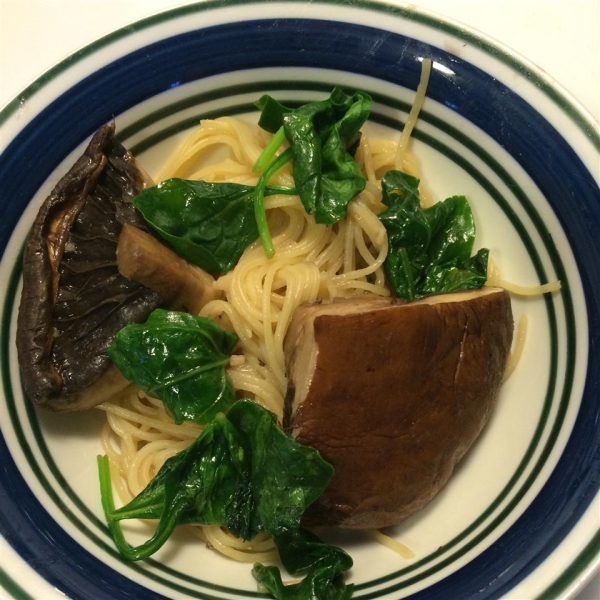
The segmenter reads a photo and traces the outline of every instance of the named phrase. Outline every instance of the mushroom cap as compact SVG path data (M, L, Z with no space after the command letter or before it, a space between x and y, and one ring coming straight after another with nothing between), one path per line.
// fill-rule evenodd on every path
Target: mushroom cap
M306 305L297 310L285 342L290 388L286 401L284 426L299 442L316 448L336 471L324 495L306 512L309 523L360 529L380 528L396 524L426 505L448 481L454 468L474 442L490 416L501 382L512 342L513 322L508 292L494 288L484 288L478 291L436 295L408 303L367 297L326 305Z
M111 123L100 128L92 138L84 153L57 184L40 208L26 242L23 261L23 286L17 326L17 350L25 390L34 403L55 410L78 410L90 408L126 386L127 382L114 368L106 352L118 331L129 323L142 321L162 302L159 294L121 276L116 265L116 249L119 235L124 222L144 227L132 202L133 197L149 184L149 180L128 151L114 139L115 126Z

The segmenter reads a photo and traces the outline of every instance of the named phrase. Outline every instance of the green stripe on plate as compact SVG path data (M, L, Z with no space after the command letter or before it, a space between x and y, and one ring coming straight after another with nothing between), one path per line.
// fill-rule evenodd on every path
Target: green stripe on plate
M31 596L24 590L0 567L0 585L10 596L14 600L36 600Z
M595 558L600 552L600 531L597 531L592 539L562 574L535 599L538 600L553 600L560 597L578 578L580 574L590 566Z

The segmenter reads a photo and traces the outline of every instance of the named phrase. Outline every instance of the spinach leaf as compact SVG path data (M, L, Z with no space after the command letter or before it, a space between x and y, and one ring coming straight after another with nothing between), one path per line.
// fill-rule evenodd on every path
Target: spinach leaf
M307 573L306 577L295 596L283 596L278 592L277 581L283 590L279 569L256 564L253 573L277 597L304 600L349 598L352 590L343 582L343 572L352 567L352 560L343 550L325 544L312 534L300 529L300 521L305 510L324 490L332 477L333 469L314 449L301 445L285 434L277 425L274 415L251 400L244 399L234 403L227 416L218 414L188 449L167 460L156 476L138 496L123 508L114 509L107 457L98 457L103 507L113 539L122 555L131 561L147 558L161 547L178 524L217 524L227 526L233 534L244 539L251 539L261 530L273 536L284 565L292 573ZM119 526L119 521L133 518L153 518L159 520L156 531L150 540L135 548L128 545Z
M328 564L324 563L313 570L299 583L288 585L283 584L279 568L272 566L267 567L257 562L253 568L252 572L255 578L278 600L347 600L351 598L353 591L353 585L346 585L344 580L343 571L337 564Z
M206 424L219 413L230 407L235 400L235 391L226 370L232 351L239 339L236 335L220 328L212 320L184 313L158 309L153 311L144 324L131 324L120 330L108 352L109 357L125 377L152 395L161 399L177 424L185 420Z
M339 565L341 570L349 570L352 566L352 560L349 555L339 548L324 543L314 534L302 528L296 528L281 532L275 535L275 540L280 552L280 557L287 570L294 575L308 572L323 563Z
M333 475L333 467L322 459L317 451L294 441L277 426L275 415L250 401L236 403L228 413L228 418L240 434L241 443L251 460L252 489L263 530L273 536L299 527L301 518L306 508L322 494Z
M295 575L307 574L300 583L284 586L279 571L276 567L266 567L256 562L253 569L253 576L278 600L304 600L323 599L340 600L352 597L352 586L346 586L343 573L352 567L353 562L349 555L340 548L323 543L315 534L297 527L275 535L274 540L278 549L282 563L290 574Z
M282 126L292 151L293 161L293 172L296 188L307 212L314 215L318 223L332 224L345 217L349 201L365 188L365 180L351 153L356 149L360 134L360 129L369 116L372 100L368 94L360 91L349 97L340 88L335 88L327 100L309 103L295 109L288 108L268 96L264 96L255 104L261 109L260 126L274 133Z
M471 257L475 236L475 226L470 206L464 196L454 196L425 209L420 206L418 188L419 180L399 171L391 170L386 173L382 181L383 202L388 208L378 216L387 230L389 251L384 265L389 285L396 295L411 300L435 293L481 288L487 280L487 263L489 250L480 249L475 256Z
M122 509L108 511L109 521L137 518L159 518L158 529L163 530L163 522L171 524L218 524L227 526L236 537L252 539L259 530L279 536L287 544L296 540L288 537L290 532L299 528L301 518L308 505L321 495L333 475L333 469L314 449L300 444L284 433L277 425L275 415L251 400L244 399L234 403L227 416L219 414L211 421L190 447L166 461L155 477L141 493ZM178 513L175 519L172 514L175 509ZM290 567L294 567L293 558Z
M112 536L121 554L129 560L139 560L151 556L165 543L177 525L195 523L225 525L237 536L246 539L254 538L258 530L252 496L247 493L246 457L238 442L235 430L221 413L206 428L188 449L167 460L159 472L142 492L128 504L120 509L114 510L108 462L99 457L99 464L103 506ZM156 531L148 541L136 547L132 547L126 542L118 524L120 520L133 518L160 519Z
M179 254L187 260L212 273L225 273L233 268L246 248L259 237L253 202L254 187L231 183L212 183L174 178L162 182L143 191L135 197L133 202L151 228ZM265 189L264 194L296 194L295 189L270 186Z
M353 563L349 555L339 548L324 544L316 535L300 529L301 518L306 508L322 494L333 475L333 468L321 458L317 451L294 442L277 426L275 416L251 401L241 409L239 401L229 412L228 417L242 435L242 444L251 459L252 492L263 530L272 536L279 552L282 563L292 575L308 573L295 598L302 600L337 598L337 593L346 589L342 572L351 568ZM276 598L282 598L274 587L267 585L271 577L281 582L279 571L276 567L264 567L258 563L253 568L254 577L265 585Z
M316 535L304 529L298 528L275 534L274 539L282 562L290 574L295 575L307 574L300 583L287 586L283 585L279 570L275 567L266 567L259 563L255 563L253 570L254 577L267 588L272 595L279 600L345 599L351 597L353 586L346 586L343 573L352 567L353 562L349 555L340 548L323 543Z
M261 128L271 133L276 134L279 129L283 127L284 117L287 114L293 111L294 109L284 105L270 96L265 94L257 101L254 104L261 112L258 123Z

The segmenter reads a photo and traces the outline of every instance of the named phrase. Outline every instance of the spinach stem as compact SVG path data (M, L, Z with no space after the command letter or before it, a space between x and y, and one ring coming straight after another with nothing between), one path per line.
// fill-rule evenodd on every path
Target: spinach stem
M101 501L110 533L121 555L128 560L136 561L149 557L162 546L173 531L184 507L181 503L174 503L174 507L164 520L161 518L157 530L152 538L139 546L135 547L130 546L125 539L119 523L120 518L132 518L130 517L114 518L115 511L109 462L107 455L99 455L97 458L101 492Z
M269 229L267 219L264 200L266 187L269 180L276 172L292 158L292 149L288 148L273 161L262 174L254 190L254 212L260 239L264 249L267 258L271 258L275 255L275 250Z
M110 473L109 461L107 455L98 455L97 460L99 473L101 496L101 501L105 516L110 532L119 551L123 556L129 560L135 560L131 551L133 550L126 541L121 530L119 523L112 518L112 514L115 510Z
M262 173L267 167L280 147L286 139L283 126L282 125L265 147L261 153L252 169L254 173Z

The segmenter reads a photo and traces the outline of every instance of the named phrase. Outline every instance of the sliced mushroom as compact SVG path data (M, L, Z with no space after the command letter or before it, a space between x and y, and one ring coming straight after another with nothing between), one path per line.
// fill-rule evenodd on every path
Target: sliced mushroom
M513 323L509 297L503 289L485 288L479 291L439 295L406 304L387 299L364 298L326 305L308 305L298 308L285 341L290 388L286 401L284 426L299 442L316 448L335 468L335 474L324 495L307 511L308 522L351 528L379 528L397 524L429 502L447 482L453 470L487 422L499 390L512 339Z
M114 123L99 129L83 154L57 185L43 204L34 222L26 244L23 262L23 287L17 327L17 349L26 393L35 403L56 410L81 410L97 404L128 384L112 365L106 353L117 332L128 323L143 321L162 301L159 294L121 276L116 267L116 247L122 225L127 222L143 228L143 222L132 203L133 197L151 183L126 149L114 139Z
M180 310L197 314L206 303L222 296L222 292L214 287L215 280L209 273L185 261L151 235L135 227L125 224L122 229L117 248L117 263L120 274L129 279L140 283L158 293L173 310Z

